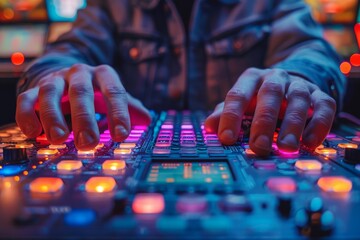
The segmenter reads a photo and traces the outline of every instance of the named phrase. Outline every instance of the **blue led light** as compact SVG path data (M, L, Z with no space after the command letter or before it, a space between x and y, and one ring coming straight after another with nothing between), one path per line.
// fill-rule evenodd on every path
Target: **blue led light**
M21 172L26 169L26 165L5 165L7 166L3 166L0 170L0 176L10 176L19 174Z
M84 226L89 225L94 222L96 218L96 212L90 209L75 209L77 210L73 210L65 215L64 217L64 221L67 225L72 226Z

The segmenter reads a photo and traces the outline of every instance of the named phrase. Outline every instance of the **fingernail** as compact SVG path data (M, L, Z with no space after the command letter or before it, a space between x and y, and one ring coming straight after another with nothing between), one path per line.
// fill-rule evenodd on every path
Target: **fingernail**
M314 134L310 134L309 136L305 136L303 140L304 144L310 147L313 147L318 145L318 137Z
M57 139L61 138L65 135L65 131L62 128L58 127L51 127L50 132L50 139Z
M269 137L265 135L261 135L257 137L254 143L254 146L260 149L267 150L271 150L271 142Z
M220 135L220 137L221 139L226 141L233 140L235 136L233 131L229 129L225 129Z
M115 126L114 131L116 139L117 138L122 138L128 136L129 133L128 132L124 127L125 126L120 125L116 125L118 126Z
M298 146L299 143L297 137L293 134L286 134L284 138L283 137L281 141L282 143L283 144L290 146Z
M89 132L85 131L81 131L78 135L78 140L77 138L78 146L79 147L85 147L90 144L93 143L95 139L94 138Z

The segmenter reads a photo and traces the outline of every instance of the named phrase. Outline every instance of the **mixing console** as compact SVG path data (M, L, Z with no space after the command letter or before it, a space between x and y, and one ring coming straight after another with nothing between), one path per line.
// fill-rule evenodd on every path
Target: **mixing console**
M245 131L234 146L222 146L215 134L205 133L203 124L207 114L200 112L185 112L168 111L155 114L150 126L133 126L129 137L121 143L112 141L108 130L102 131L99 145L91 151L79 151L75 149L72 135L61 145L51 145L44 136L28 140L14 124L0 128L0 238L54 238L110 238L115 237L134 238L175 238L179 239L212 238L249 239L268 238L285 239L323 237L332 239L347 238L360 238L360 230L357 223L360 212L360 174L359 137L329 134L323 144L313 152L302 149L298 152L287 153L279 151L274 144L272 154L266 158L258 158L249 148L246 128L249 122L243 121Z

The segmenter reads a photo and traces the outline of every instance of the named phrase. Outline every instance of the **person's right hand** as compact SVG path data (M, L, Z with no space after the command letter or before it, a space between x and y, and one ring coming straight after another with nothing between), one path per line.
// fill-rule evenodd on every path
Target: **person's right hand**
M143 124L149 124L151 120L148 110L143 106L139 100L135 99L128 94L122 84L117 73L110 66L104 65L94 67L82 64L77 64L69 68L54 72L40 79L34 88L33 87L20 94L17 99L16 122L25 135L30 138L34 138L41 134L43 129L49 141L54 144L59 144L64 142L67 138L70 132L64 118L63 108L61 102L62 97L67 94L69 99L72 128L75 140L75 146L81 150L89 150L94 148L99 142L99 131L95 117L94 96L95 90L100 90L107 109L108 124L113 141L123 141L128 135L130 131L130 124L131 116L136 116L136 119ZM39 107L37 115L35 108L37 102Z

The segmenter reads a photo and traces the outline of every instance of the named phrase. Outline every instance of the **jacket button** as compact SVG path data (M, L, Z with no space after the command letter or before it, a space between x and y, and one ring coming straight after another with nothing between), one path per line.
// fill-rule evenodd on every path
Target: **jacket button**
M139 57L140 53L139 49L135 47L134 47L129 50L129 54L132 59L137 59Z

